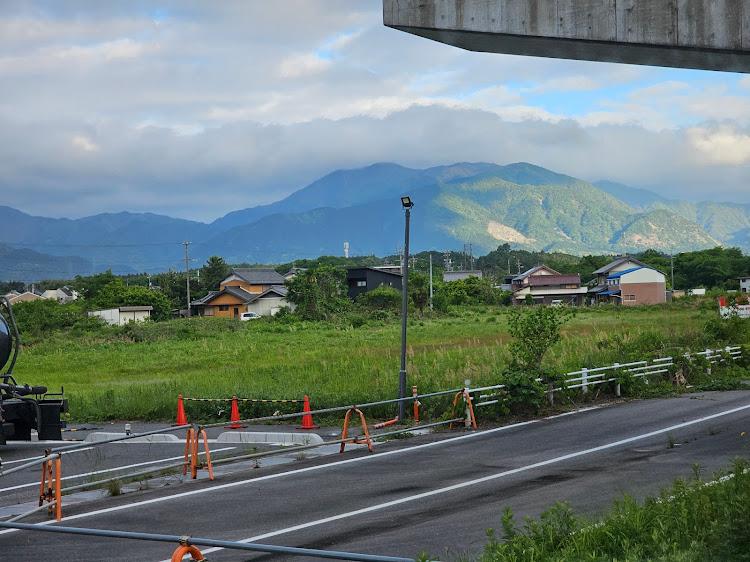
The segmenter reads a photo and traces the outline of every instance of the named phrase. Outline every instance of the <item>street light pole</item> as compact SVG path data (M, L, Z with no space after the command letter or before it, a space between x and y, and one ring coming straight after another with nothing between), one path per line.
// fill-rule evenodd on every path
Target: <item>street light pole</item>
M405 211L405 232L404 261L405 267L402 272L403 276L402 287L402 322L401 345L401 367L399 375L399 398L406 398L406 341L407 319L408 289L409 234L410 216L410 211L414 204L409 197L401 197L402 205ZM399 422L405 418L406 405L404 401L399 402L398 415Z

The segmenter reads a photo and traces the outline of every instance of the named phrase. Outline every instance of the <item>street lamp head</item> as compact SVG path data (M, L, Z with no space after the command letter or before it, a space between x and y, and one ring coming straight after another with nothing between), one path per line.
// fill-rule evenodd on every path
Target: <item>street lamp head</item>
M401 197L401 199L402 205L404 209L408 209L412 208L415 204L411 201L410 197L406 196L407 197Z

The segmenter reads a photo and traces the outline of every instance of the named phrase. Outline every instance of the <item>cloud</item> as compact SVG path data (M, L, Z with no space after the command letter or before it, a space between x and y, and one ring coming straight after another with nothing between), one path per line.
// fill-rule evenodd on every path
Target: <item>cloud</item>
M71 144L76 148L82 151L87 152L95 152L100 150L100 147L91 140L91 139L84 135L74 135L71 140Z
M329 59L323 58L318 53L308 53L289 57L281 61L279 66L278 75L284 78L294 78L319 74L330 68L333 64Z
M750 174L747 152L750 117L748 76L468 52L383 27L381 0L289 0L285 2L207 2L164 0L156 11L152 2L51 2L0 2L0 195L32 214L72 217L125 210L146 211L208 221L234 210L274 201L336 169L364 166L380 161L392 161L416 168L462 161L531 162L584 179L609 179L683 198L722 198L748 202L746 179ZM25 198L12 197L23 187Z
M711 165L730 166L736 166L750 163L750 134L743 133L728 125L724 125L714 129L699 127L692 128L687 131L690 142L703 161Z

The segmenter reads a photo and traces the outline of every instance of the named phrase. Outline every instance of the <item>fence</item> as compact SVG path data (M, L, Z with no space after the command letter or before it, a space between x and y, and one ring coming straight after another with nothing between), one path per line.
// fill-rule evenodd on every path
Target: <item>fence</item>
M670 372L670 368L675 366L675 358L670 356L651 360L645 360L594 368L582 368L581 370L567 373L560 377L561 385L547 389L546 393L551 403L554 401L554 394L566 390L580 389L582 393L587 394L590 387L607 383L615 383L615 395L621 396L620 381L627 377L640 378L648 382L649 377ZM712 372L710 365L725 361L728 358L735 360L741 357L743 349L739 346L728 346L721 349L708 349L693 354L685 353L682 357L689 360L693 357L700 357L708 362L708 373ZM498 403L504 396L500 393L478 396L481 401L474 404L475 408ZM473 394L490 390L499 390L504 389L506 385L496 385L475 389L466 388L467 393ZM542 382L541 378L536 382Z

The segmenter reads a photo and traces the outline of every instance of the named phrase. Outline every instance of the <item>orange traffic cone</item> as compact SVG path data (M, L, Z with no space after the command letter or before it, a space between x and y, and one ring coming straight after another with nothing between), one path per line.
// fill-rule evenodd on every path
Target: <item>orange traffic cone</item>
M320 427L313 424L312 414L307 414L303 416L303 421L302 426L297 428L299 430L307 430L316 429ZM303 412L309 412L311 411L308 397L309 396L305 395L304 400Z
M229 429L240 429L248 426L240 424L240 418L238 408L237 400L236 396L233 396L231 412L231 418L230 420L232 423L224 428Z
M187 425L186 415L184 408L183 399L181 395L179 395L178 398L177 416L176 423L172 426L180 426Z

